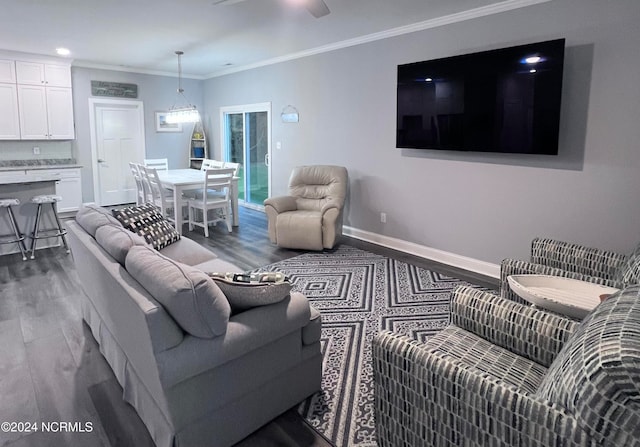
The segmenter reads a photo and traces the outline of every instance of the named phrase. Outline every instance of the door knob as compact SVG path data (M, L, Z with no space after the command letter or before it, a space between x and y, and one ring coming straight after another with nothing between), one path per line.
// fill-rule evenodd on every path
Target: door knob
M99 163L103 163L107 160L99 159L98 159L97 162Z

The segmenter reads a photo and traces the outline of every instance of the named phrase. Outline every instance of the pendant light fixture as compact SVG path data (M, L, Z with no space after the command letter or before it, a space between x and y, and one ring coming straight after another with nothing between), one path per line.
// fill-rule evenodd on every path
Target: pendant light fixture
M181 56L184 54L183 51L174 51L178 58L178 80L177 99L173 106L169 110L166 116L166 123L187 123L200 121L200 115L195 106L188 102L184 94L184 90L182 87L182 77ZM180 105L181 102L187 105Z

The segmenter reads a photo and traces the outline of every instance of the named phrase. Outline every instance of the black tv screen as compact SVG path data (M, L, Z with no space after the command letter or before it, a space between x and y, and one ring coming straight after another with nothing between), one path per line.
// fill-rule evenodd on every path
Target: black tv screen
M555 40L408 64L398 66L397 100L397 148L407 148L484 152L541 154L557 155L565 39Z

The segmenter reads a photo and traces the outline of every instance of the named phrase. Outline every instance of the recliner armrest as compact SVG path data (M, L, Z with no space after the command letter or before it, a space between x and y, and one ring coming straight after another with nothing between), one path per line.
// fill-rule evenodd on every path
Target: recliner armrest
M457 288L452 295L451 308L451 318L454 325L473 333L492 343L547 367L552 363L566 341L574 332L578 323L568 318L541 309L504 299L494 294L470 287L463 286Z
M230 317L226 333L212 339L204 339L186 335L183 342L171 349L156 354L162 382L166 388L233 360L274 341L309 324L311 312L307 297L297 292L292 292L289 297L279 303L253 308Z
M289 211L293 211L297 210L297 205L296 198L292 196L279 196L268 198L264 200L264 205L273 207L277 213L281 213Z

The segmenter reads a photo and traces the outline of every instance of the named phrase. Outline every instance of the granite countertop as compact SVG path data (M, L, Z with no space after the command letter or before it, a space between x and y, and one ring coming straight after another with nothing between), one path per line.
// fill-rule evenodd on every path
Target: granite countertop
M5 171L30 170L48 169L81 168L82 165L77 164L75 159L40 159L36 160L0 160L0 172Z

